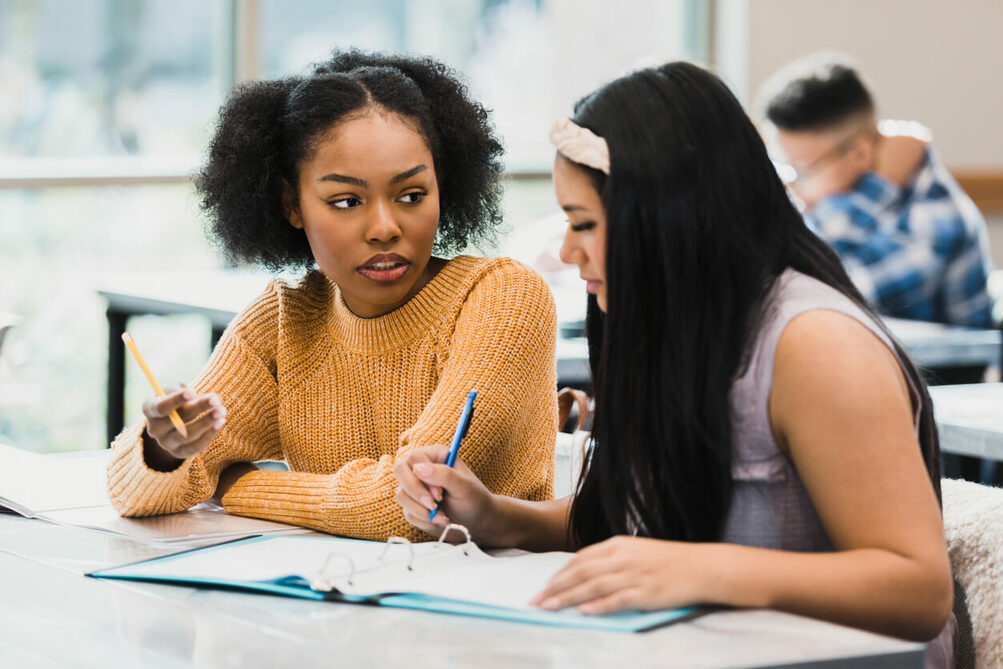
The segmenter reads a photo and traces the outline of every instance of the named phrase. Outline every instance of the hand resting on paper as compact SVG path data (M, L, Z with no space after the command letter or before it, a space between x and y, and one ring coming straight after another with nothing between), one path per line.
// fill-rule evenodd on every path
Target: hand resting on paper
M168 388L164 397L152 396L143 403L143 413L146 420L146 428L144 438L144 457L149 467L162 471L169 471L176 468L184 460L202 451L213 439L225 423L226 411L218 395L213 393L197 395L182 383ZM187 429L187 437L183 436L174 426L168 417L176 409Z
M628 536L616 536L583 549L564 567L529 604L552 611L576 606L581 613L599 615L625 610L655 610L687 606L705 600L708 587L702 580L715 572L706 561L709 556L703 548L707 544L694 544Z

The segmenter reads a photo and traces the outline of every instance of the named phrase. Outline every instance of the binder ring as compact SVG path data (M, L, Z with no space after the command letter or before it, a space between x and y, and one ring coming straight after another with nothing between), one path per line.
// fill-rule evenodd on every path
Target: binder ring
M309 580L310 588L317 591L329 592L335 588L334 579L327 576L328 566L333 558L339 558L347 561L349 568L349 574L346 582L349 585L354 585L353 580L355 576L355 567L354 562L351 557L343 553L337 552L333 552L328 554L320 569L314 577Z
M411 542L404 537L390 536L386 541L383 549L378 560L383 561L391 545L398 544L407 546L409 550L409 557L407 565L408 571L413 571L412 565L414 560L414 548Z
M444 544L446 537L451 530L456 530L462 532L466 540L463 546L463 553L465 556L469 555L468 546L473 543L468 529L464 526L459 524L451 523L445 527L438 540L437 545Z

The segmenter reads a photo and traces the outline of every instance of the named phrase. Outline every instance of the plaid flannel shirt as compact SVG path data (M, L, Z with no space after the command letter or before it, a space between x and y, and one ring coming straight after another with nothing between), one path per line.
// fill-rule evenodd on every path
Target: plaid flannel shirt
M806 223L836 251L851 279L864 296L880 313L895 317L985 328L992 327L991 302L987 289L987 279L992 269L985 222L979 211L942 164L932 148L928 148L922 165L910 183L901 189L876 174L865 173L851 191L831 196L817 203L805 217Z

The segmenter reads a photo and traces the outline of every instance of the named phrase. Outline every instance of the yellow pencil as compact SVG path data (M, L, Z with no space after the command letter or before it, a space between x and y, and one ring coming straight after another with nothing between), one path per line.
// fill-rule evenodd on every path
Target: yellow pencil
M123 332L122 339L129 349L149 381L157 395L161 397L166 395L159 384L137 348L133 339L127 332ZM187 430L177 411L172 411L169 415L170 420L177 430L181 433L183 437L187 437Z

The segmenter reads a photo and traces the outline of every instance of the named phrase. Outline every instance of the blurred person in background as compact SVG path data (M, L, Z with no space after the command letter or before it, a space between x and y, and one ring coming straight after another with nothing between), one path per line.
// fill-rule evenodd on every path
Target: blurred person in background
M927 129L915 122L879 121L871 93L850 61L841 55L822 53L795 62L778 71L763 87L760 97L768 132L785 163L781 169L808 225L837 252L854 284L880 313L894 317L984 328L993 326L987 280L992 270L985 222L980 212L938 158Z

